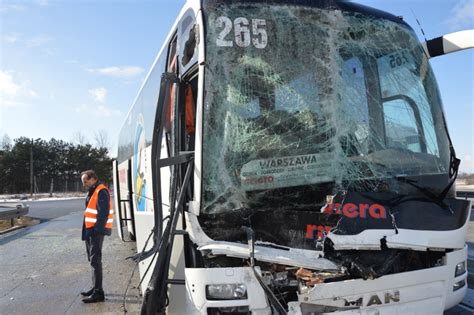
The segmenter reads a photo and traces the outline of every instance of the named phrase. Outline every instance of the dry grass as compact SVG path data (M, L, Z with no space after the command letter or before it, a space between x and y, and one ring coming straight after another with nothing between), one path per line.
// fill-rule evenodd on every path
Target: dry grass
M5 231L14 227L22 227L31 226L40 223L40 221L36 219L31 219L33 218L23 216L23 217L13 219L13 226L10 219L6 220L0 220L0 232L1 232Z

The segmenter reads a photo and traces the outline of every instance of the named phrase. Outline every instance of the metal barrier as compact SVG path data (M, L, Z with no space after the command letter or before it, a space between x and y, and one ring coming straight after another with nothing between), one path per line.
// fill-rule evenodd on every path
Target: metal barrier
M457 197L460 198L466 198L464 199L470 198L474 198L474 191L457 191L456 194Z
M19 203L9 202L7 203L0 203L0 220L4 220L13 219L22 216L26 215L29 211L29 206L23 203Z

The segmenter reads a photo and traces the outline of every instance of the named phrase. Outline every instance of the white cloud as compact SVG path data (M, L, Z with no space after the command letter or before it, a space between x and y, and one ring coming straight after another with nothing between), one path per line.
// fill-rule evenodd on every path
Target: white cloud
M25 43L26 47L31 48L35 47L42 46L47 43L53 40L52 39L52 38L48 36L42 35L31 38L27 39L26 38Z
M38 0L36 1L38 5L43 6L47 6L49 5L49 1L47 0Z
M460 0L453 8L450 13L450 17L444 22L452 29L458 29L466 27L472 27L474 23L473 24L474 18L474 1L470 0Z
M104 105L101 105L97 107L97 116L102 117L121 116L121 112L117 110L113 110L108 107Z
M86 105L87 104L82 104L75 108L75 112L78 113L80 113L87 112L87 111L90 106Z
M8 12L13 11L21 11L26 9L26 7L22 5L14 4L0 4L0 13Z
M121 111L112 109L109 106L105 105L101 105L97 106L88 104L82 104L75 109L76 113L86 114L100 118L107 118L120 116L122 115Z
M71 59L63 61L68 64L77 64L80 62L76 59Z
M13 44L23 46L27 48L32 48L42 46L52 41L53 39L52 37L45 35L40 35L32 37L25 37L24 35L16 33L12 33L10 34L6 34L1 37L2 42L6 44Z
M31 81L27 80L20 82L14 80L13 75L9 72L0 70L0 107L10 107L27 106L27 101L33 98L38 98L38 94L30 88L31 84Z
M0 95L14 96L19 92L20 88L20 86L13 81L13 79L12 75L7 72L1 71L0 69Z
M101 87L98 88L89 90L88 92L93 96L96 101L103 103L105 102L107 95L107 91L105 88Z
M19 41L19 35L17 34L7 34L3 36L3 41L6 43L13 44Z
M14 101L6 99L3 99L0 95L0 109L3 108L13 108L28 107L30 104L23 102Z
M87 69L88 72L107 76L116 77L128 77L135 76L140 74L144 71L141 67L131 66L126 66L118 67L116 66L114 67L99 68L93 69Z

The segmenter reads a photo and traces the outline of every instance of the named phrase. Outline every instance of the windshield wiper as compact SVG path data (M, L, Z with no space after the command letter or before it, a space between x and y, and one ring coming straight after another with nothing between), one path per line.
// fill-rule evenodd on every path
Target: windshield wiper
M449 211L451 214L455 214L454 213L450 206L445 203L443 193L437 196L434 193L427 189L416 184L419 181L409 179L404 176L396 176L393 178L400 182L406 183L414 187L419 191L423 193L428 199L428 200L433 202L438 205L442 208ZM404 199L399 201L399 203L412 200L418 200L419 198L412 197L410 198Z
M447 194L457 178L459 167L461 160L456 157L456 154L453 146L452 145L451 140L448 134L448 138L450 142L450 161L449 172L449 176L451 180L437 198L444 199Z
M457 177L460 163L460 159L457 158L454 148L448 133L448 137L450 145L449 149L450 151L450 155L449 176L450 180L448 184L439 195L436 195L427 189L414 184L418 181L408 179L404 177L400 177L396 176L395 178L400 181L406 182L408 184L416 188L427 196L431 200L437 204L444 209L448 210L451 214L455 214L454 213L450 206L445 203L444 200L447 194L454 183Z

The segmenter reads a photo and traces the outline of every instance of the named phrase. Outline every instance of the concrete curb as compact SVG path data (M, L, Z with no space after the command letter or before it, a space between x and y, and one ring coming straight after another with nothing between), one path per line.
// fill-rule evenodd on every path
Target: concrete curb
M0 231L0 235L3 235L13 231L27 227L28 226L14 226L6 230Z

